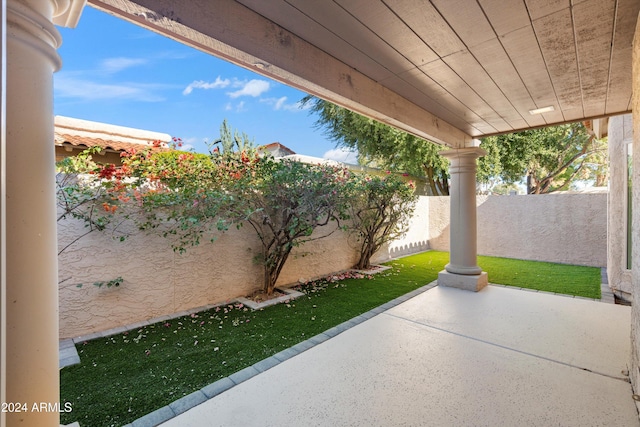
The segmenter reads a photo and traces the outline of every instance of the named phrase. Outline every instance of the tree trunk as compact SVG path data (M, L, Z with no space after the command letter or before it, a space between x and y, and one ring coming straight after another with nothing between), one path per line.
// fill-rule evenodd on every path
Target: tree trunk
M433 169L425 166L425 171L428 184L431 190L432 195L434 196L438 196L439 194L434 178L433 173Z
M449 194L449 188L448 179L445 177L441 178L443 179L437 181L437 185L439 190L440 195L444 196L448 196Z
M360 256L358 261L354 267L354 269L361 270L368 270L371 266L370 260L375 250L370 243L364 245L361 251Z
M285 249L278 247L272 253L265 256L264 275L264 282L263 289L267 295L271 295L274 291L280 273L292 249L292 247Z
M535 182L535 180L533 176L529 173L527 176L527 194L538 194L538 186Z

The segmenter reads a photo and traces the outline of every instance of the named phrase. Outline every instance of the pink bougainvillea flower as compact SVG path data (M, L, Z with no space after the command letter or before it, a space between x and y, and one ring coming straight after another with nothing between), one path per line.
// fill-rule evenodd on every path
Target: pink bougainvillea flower
M105 179L110 179L115 175L116 171L116 166L113 164L108 164L103 166L99 172L99 177Z

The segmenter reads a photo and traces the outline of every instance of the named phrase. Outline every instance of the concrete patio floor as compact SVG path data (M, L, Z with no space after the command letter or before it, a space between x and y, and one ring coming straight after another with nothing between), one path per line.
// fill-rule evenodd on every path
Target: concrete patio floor
M640 426L632 389L625 376L630 352L630 307L490 285L479 293L441 287L435 287L249 379L164 423L162 427L217 426L439 426Z

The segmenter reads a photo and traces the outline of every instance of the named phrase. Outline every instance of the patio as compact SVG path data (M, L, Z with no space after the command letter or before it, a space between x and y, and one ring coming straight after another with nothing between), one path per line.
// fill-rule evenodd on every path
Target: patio
M453 149L451 186L452 210L459 218L451 226L452 245L449 272L463 277L475 269L476 240L472 157L482 154L476 147L480 137L548 125L639 111L638 97L631 94L640 84L637 19L640 4L637 0L527 1L470 0L463 11L459 2L265 1L222 0L214 2L192 2L133 0L89 0L92 5L274 79ZM637 389L640 340L637 327L630 333L630 320L638 325L638 313L627 307L491 287L476 294L437 287L296 356L169 421L166 425L308 425L312 424L393 425L493 424L638 425L630 384L621 379L631 354L631 376ZM53 195L53 73L62 66L56 50L62 41L53 24L76 27L86 0L10 1L3 2L0 51L6 56L0 75L1 164L4 201L0 218L1 274L0 347L7 350L1 368L0 395L5 402L58 402L58 309L55 207ZM0 425L58 426L59 413L0 414ZM633 225L640 224L638 204L639 156L633 157ZM633 297L639 291L637 239L630 276ZM640 152L636 133L633 152Z
M612 425L627 426L640 425L631 387L626 376L630 351L630 307L550 294L491 285L477 293L437 286L251 378L162 424L167 427L214 425L234 426L345 425L357 426L476 425Z

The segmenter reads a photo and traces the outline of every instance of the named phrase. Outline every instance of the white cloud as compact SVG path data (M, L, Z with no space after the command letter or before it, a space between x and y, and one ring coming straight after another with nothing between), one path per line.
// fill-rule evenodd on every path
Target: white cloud
M148 61L142 58L137 58L117 57L115 58L107 58L101 62L100 70L107 73L111 74L116 73L123 70L128 68L146 64Z
M167 86L157 84L135 83L126 82L110 84L105 84L74 77L62 73L55 75L54 86L56 97L67 98L74 98L89 101L112 99L122 99L147 102L160 102L166 99L155 92L164 88Z
M277 111L281 110L295 112L300 111L307 108L301 108L301 104L299 101L295 103L288 103L286 102L288 98L285 96L278 98L264 98L260 100L260 102L273 106L273 109Z
M247 109L244 101L240 101L240 102L235 105L235 106L231 103L227 103L225 106L225 111L232 111L240 113L240 112L244 112L248 111L248 107Z
M358 154L356 151L352 151L342 148L337 148L328 151L324 153L323 158L329 160L334 160L340 162L352 164L358 164L358 159L357 161Z
M243 100L236 105L236 112L242 112L247 111L249 110L245 107L245 103Z
M277 99L274 105L274 109L277 110L278 110L282 109L288 97L284 96L278 99Z
M242 85L239 90L232 92L227 93L231 98L235 98L245 96L257 97L270 89L270 83L265 80L261 80L253 79L246 82L236 82ZM236 84L234 81L234 87Z
M201 80L194 81L187 86L183 91L183 95L188 95L195 89L221 89L229 87L238 89L227 93L228 96L233 99L244 96L258 97L269 90L271 86L270 81L254 79L247 81L248 80L230 79L224 79L219 76L213 82L209 82Z
M274 110L281 110L285 104L287 98L288 97L285 96L278 98L264 98L260 99L260 102L272 106Z
M194 81L187 86L183 91L183 95L187 95L191 93L195 89L206 89L204 90L224 88L228 87L232 82L228 79L223 79L219 76L212 82L206 82L202 80Z

